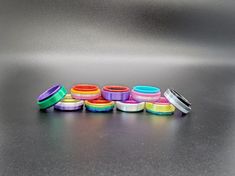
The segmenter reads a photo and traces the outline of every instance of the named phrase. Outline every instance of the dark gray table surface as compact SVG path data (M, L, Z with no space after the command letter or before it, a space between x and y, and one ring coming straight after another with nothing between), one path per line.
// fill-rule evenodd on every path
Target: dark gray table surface
M211 1L186 1L180 0L175 3L168 1L158 1L154 2L146 1L72 1L15 1L1 1L0 10L0 123L0 175L9 176L25 175L44 176L86 175L91 176L153 176L157 175L162 176L231 176L235 175L235 102L234 21L234 2L228 0L221 3L215 3ZM61 83L69 90L75 83L93 83L102 86L106 84L118 84L130 86L141 84L159 86L163 91L168 88L175 88L192 102L192 113L182 117L178 111L172 117L164 117L152 115L146 112L136 113L127 113L115 111L108 113L72 112L57 112L52 109L45 113L39 111L35 101L39 94L54 83Z

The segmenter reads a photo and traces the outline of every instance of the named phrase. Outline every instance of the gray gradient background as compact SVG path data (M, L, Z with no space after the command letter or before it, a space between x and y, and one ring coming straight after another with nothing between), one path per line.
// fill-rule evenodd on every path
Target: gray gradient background
M132 0L128 1L122 0L117 1L111 0L20 0L0 0L0 93L1 97L0 106L0 175L53 175L132 176L136 175L187 176L191 175L224 176L235 175L234 165L235 161L235 64L234 60L235 32L235 1L231 0L218 1L214 0ZM124 113L116 111L105 114L97 114L85 112L79 112L61 113L51 110L47 113L39 112L34 100L40 92L56 82L64 84L68 89L75 83L96 83L101 86L105 84L122 84L130 86L138 84L146 84L159 86L163 90L171 86L185 95L193 103L193 112L182 118L178 112L172 117L164 118L145 113Z

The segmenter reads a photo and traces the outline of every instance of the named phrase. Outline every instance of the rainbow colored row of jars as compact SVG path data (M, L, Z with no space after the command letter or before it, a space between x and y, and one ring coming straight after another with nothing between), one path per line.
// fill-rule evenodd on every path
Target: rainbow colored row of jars
M100 89L97 85L87 84L78 84L72 87L69 94L63 85L57 84L51 87L41 94L37 99L37 104L41 110L45 110L52 107L57 110L64 111L73 111L82 110L85 105L86 110L93 112L107 112L112 111L115 107L119 110L125 112L139 112L145 110L150 113L158 115L166 116L173 115L176 108L180 111L185 114L189 113L191 110L191 103L179 93L172 89L167 89L162 96L160 88L152 86L148 86L142 85L134 86L131 90L129 87L116 85L107 85Z

